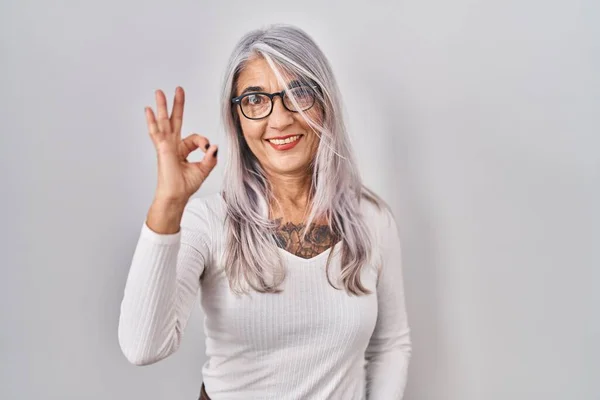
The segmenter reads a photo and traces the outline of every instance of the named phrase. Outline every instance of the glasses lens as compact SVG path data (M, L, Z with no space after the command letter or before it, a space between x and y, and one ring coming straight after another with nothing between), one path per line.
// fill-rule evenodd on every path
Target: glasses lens
M269 97L261 94L250 94L241 99L241 104L242 110L245 116L249 118L260 118L266 116L270 111L271 105L271 101Z
M313 106L315 99L315 94L312 88L308 86L300 86L287 90L284 98L285 104L287 108L293 111L305 111ZM293 104L292 97L294 98L296 102L298 107Z

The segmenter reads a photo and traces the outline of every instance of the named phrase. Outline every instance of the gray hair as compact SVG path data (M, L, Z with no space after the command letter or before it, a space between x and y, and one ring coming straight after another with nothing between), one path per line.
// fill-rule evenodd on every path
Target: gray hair
M280 84L285 87L284 77L292 76L315 83L318 87L317 100L323 108L323 121L312 120L306 113L300 113L320 139L315 157L311 164L310 210L306 225L305 234L316 218L325 217L331 229L342 242L342 264L340 276L347 293L356 295L372 293L360 283L361 269L371 260L373 239L360 211L361 201L370 201L379 208L385 207L385 203L363 185L354 158L342 115L341 97L329 62L312 38L299 28L279 24L247 33L234 48L226 69L222 95L222 117L229 144L228 157L224 175L223 196L227 205L225 256L225 269L232 291L239 294L247 291L248 286L261 293L277 293L286 275L273 231L274 223L269 220L269 204L273 197L270 185L261 166L243 138L239 117L231 101L235 94L238 76L247 62L256 57L264 58L275 74ZM329 277L329 258L327 264L327 279L334 288Z

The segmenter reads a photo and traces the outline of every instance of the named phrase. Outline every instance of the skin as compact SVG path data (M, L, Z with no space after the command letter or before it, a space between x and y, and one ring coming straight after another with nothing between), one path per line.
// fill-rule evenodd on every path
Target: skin
M243 134L248 146L263 168L272 187L275 200L271 205L270 218L277 223L276 236L279 246L291 253L303 258L312 258L333 245L334 237L324 220L318 221L312 225L304 240L299 239L305 227L306 213L310 203L309 192L311 180L310 165L315 156L319 143L319 139L299 113L291 112L284 108L280 97L276 97L271 115L258 121L245 118L238 106L237 110ZM260 91L269 93L278 92L284 89L278 82L275 75L265 60L257 57L247 62L237 80L235 96L239 96L248 86L261 87ZM292 149L281 151L274 149L266 139L290 135L303 135L297 145ZM318 121L322 121L322 108L316 103L306 114Z

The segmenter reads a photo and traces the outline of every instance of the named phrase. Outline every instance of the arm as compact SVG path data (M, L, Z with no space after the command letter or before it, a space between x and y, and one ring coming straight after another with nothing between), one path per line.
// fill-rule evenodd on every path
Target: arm
M412 348L405 304L401 255L400 241L395 220L391 214L387 214L389 218L384 220L380 233L380 239L383 263L377 286L378 314L376 325L365 354L367 379L367 400L400 400L403 396L407 379L407 372Z
M200 280L208 255L207 240L199 229L207 226L206 214L197 200L191 200L185 207L182 217L180 230L175 233L163 234L152 231L146 221L143 225L130 267L121 304L118 332L119 344L124 355L133 365L147 365L162 360L176 351L180 346L183 334L200 288Z

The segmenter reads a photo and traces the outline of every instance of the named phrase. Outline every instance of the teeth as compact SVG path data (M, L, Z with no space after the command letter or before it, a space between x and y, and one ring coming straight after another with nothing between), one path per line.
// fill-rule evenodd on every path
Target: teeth
M279 145L281 145L291 143L299 139L300 137L300 135L296 135L285 139L270 139L269 141L274 144Z

